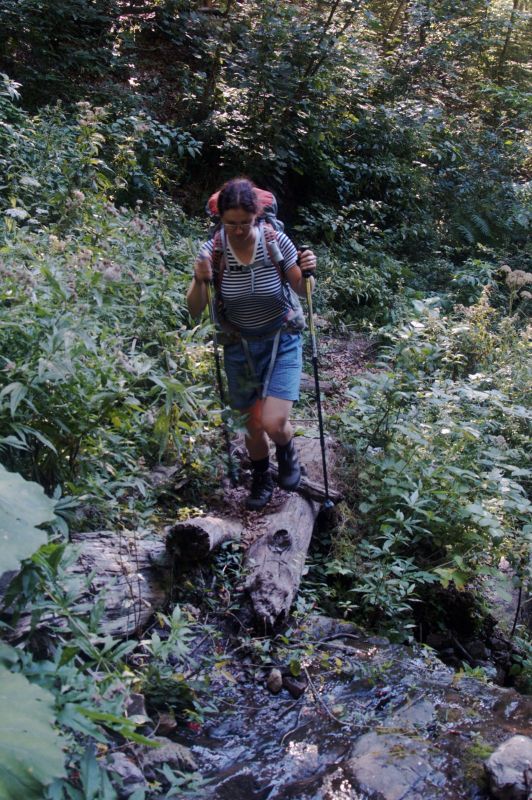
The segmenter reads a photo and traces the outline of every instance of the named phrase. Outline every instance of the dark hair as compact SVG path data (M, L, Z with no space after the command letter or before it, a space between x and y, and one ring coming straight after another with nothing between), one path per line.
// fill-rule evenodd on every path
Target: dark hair
M220 191L217 202L219 215L222 216L228 209L241 209L253 214L257 214L259 210L254 184L246 178L237 178L227 181Z

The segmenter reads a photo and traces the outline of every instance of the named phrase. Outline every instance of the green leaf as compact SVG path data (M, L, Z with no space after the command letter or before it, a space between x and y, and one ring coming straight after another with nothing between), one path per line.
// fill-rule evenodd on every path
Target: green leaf
M55 503L47 497L41 486L36 483L27 481L18 474L9 472L0 464L0 574L8 570L18 569L21 561L28 557L47 541L47 534L35 527L53 519Z
M50 693L31 683L21 674L11 672L0 666L0 702L2 722L0 726L0 800L41 800L43 793L42 788L50 783L56 778L65 776L64 759L60 738L54 729L53 697Z
M291 675L292 675L296 678L300 676L301 672L301 664L299 660L297 659L292 659L290 662L289 666Z

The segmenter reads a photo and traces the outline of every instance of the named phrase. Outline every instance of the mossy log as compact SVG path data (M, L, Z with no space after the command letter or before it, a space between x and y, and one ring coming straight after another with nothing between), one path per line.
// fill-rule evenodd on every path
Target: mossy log
M282 507L273 513L268 514L264 521L268 529L251 544L245 555L245 564L248 575L246 585L255 617L260 626L269 629L286 618L297 593L302 576L316 518L319 511L319 505L295 493L291 493Z
M240 540L244 527L243 523L237 519L221 517L206 516L204 517L195 517L175 523L168 531L167 546L170 551L177 551L185 558L196 559L205 557L227 540Z
M168 586L172 568L172 559L166 548L164 539L148 538L135 531L129 533L101 530L73 534L72 540L78 552L77 560L67 569L69 573L86 581L79 597L79 603L93 603L101 598L103 605L103 613L100 625L102 632L121 638L127 638L145 629L155 610L163 607L169 598ZM19 641L29 633L31 625L31 613L21 615L15 628L6 638L11 641ZM57 618L50 615L43 615L37 626L39 630L68 624L65 617Z

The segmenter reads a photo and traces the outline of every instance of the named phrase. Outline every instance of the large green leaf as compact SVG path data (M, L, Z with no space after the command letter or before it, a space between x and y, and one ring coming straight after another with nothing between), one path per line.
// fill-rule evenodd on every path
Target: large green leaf
M52 782L55 778L64 776L64 754L61 747L61 741L54 729L53 696L45 690L29 682L22 674L12 673L0 666L0 800L41 800L43 793L43 787Z
M27 481L18 474L9 472L0 464L0 574L8 570L18 569L20 562L34 553L47 539L46 533L34 527L54 518L54 502L48 498L39 484Z

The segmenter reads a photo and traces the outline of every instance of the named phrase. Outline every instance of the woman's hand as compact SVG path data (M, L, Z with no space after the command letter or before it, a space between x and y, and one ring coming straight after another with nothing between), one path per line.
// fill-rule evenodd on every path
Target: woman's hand
M305 249L298 252L298 263L303 274L304 275L309 272L313 274L316 269L316 257L313 251L309 249Z
M195 262L194 271L194 277L199 282L208 282L212 281L213 276L211 263L211 259L206 256L199 256Z
M194 267L194 278L191 282L187 294L187 301L189 312L193 318L198 318L201 314L206 306L208 301L208 296L206 284L212 280L213 275L210 256L205 255L200 255L196 260Z

